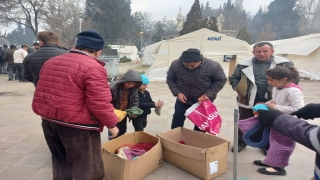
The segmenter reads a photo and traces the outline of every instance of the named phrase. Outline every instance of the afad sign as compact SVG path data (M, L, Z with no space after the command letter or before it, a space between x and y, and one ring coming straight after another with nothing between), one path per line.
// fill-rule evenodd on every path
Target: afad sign
M218 37L208 37L207 41L221 41L222 37L222 36Z

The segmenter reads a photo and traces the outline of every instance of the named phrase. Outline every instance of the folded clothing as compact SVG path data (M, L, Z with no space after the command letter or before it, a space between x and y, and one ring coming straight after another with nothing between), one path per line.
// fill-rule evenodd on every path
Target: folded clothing
M135 158L142 155L147 152L145 150L133 149L127 149L125 150L124 151L124 152L128 160L129 160L137 159Z
M126 111L128 116L139 115L143 113L143 110L137 107L133 107L130 109L126 109Z
M270 128L267 128L263 126L259 123L257 123L251 128L247 130L248 131L243 134L243 139L246 144L252 147L268 149L269 147ZM257 117L256 117L254 118L259 118Z

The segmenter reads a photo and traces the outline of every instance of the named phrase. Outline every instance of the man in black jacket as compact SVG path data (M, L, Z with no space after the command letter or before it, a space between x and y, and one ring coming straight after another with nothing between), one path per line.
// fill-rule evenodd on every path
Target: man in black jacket
M179 59L173 61L167 73L166 81L173 95L177 97L175 105L175 110L171 126L171 130L177 127L184 127L185 115L186 110L190 107L195 103L199 101L203 101L209 99L214 102L218 93L224 86L227 80L226 76L221 66L218 62L205 58L200 54L200 50L196 49L189 49L184 51ZM201 131L198 127L194 126L194 130Z
M58 34L54 32L50 31L44 31L38 33L38 38L40 46L40 49L26 56L23 62L24 66L24 79L31 82L36 86L39 79L39 76L40 70L42 66L46 61L55 56L69 52L64 48L60 46L59 47L60 41Z

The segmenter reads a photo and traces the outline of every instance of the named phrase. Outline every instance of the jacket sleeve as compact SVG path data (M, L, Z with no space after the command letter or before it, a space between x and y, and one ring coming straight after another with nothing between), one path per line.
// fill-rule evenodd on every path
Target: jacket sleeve
M86 96L85 103L92 114L101 124L108 127L108 128L112 128L116 126L118 119L114 111L113 105L111 103L112 97L109 85L108 84L107 76L106 72L102 66L101 67L96 67L91 69L86 73L84 82L86 90L85 94Z
M210 87L206 90L204 94L208 96L211 100L214 100L219 91L223 88L227 80L227 78L220 64L218 63L216 63L215 66L216 66L214 72L211 76L211 80L212 82Z
M138 108L139 106L139 100L138 89L134 89L132 93L133 93L131 97L132 99L131 98L132 102L132 107L129 108L136 107Z
M233 74L232 74L230 78L229 76L230 84L231 85L233 90L235 90L235 89L241 78L241 71L242 69L240 65L237 65L235 69L234 70Z
M288 106L280 105L276 105L275 108L276 109L286 114L289 114L296 111L304 106L304 97L302 92L298 89L294 89L292 92L291 90L288 96L288 100L290 101L290 105Z
M173 96L177 96L180 92L179 88L177 86L176 82L177 80L175 72L173 70L174 62L172 62L170 67L169 68L168 72L167 70L167 74L166 83L168 84L169 88L173 95Z
M24 69L24 75L23 73L24 79L26 79L28 81L33 83L33 77L31 73L29 68L28 67L28 61L29 63L28 58L27 56L23 61Z
M299 143L314 151L316 151L320 154L320 150L316 150L316 147L320 147L319 143L320 137L320 131L319 126L314 125L310 124L305 121L296 118L290 115L282 115L277 118L276 119L273 124L274 129L286 136Z

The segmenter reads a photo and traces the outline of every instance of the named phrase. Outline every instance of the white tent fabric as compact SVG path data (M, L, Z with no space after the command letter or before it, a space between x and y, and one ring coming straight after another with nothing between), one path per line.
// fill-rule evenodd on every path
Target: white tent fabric
M268 41L274 45L274 54L285 57L286 58L294 63L296 68L298 69L301 77L309 78L313 80L320 80L320 34L312 34L288 39L273 41Z
M121 58L125 56L128 58L130 58L132 60L139 60L138 50L136 46L132 46L120 45L111 45L109 46L113 49L117 49L119 54L119 58Z
M145 63L153 63L146 73L150 80L165 80L169 66L173 60L177 59L181 56L182 52L190 48L196 48L200 50L202 55L207 58L212 59L219 62L224 70L226 74L228 74L229 62L224 62L223 60L225 55L237 55L237 60L239 61L251 57L251 53L252 49L248 43L244 41L204 28L199 30L198 30L170 40L158 42L158 43L147 46L145 52L148 48L149 50L145 53L149 53L145 59L144 58Z
M162 42L162 41L155 43L145 47L144 51L143 52L143 58L142 58L143 60L142 65L148 65L148 66L152 65L155 59L155 55L158 51Z
M224 62L223 60L225 55L237 55L237 60L239 61L251 57L251 49L250 45L246 42L223 34L204 28L173 39L165 41L162 41L158 44L149 45L155 47L151 57L154 57L154 59L151 67L147 70L146 75L152 80L165 80L167 71L172 61L179 58L183 52L189 48L195 48L199 49L204 57L214 60L220 63L225 71L226 75L229 67L229 62ZM147 61L152 62L152 59ZM150 47L147 46L146 49Z

